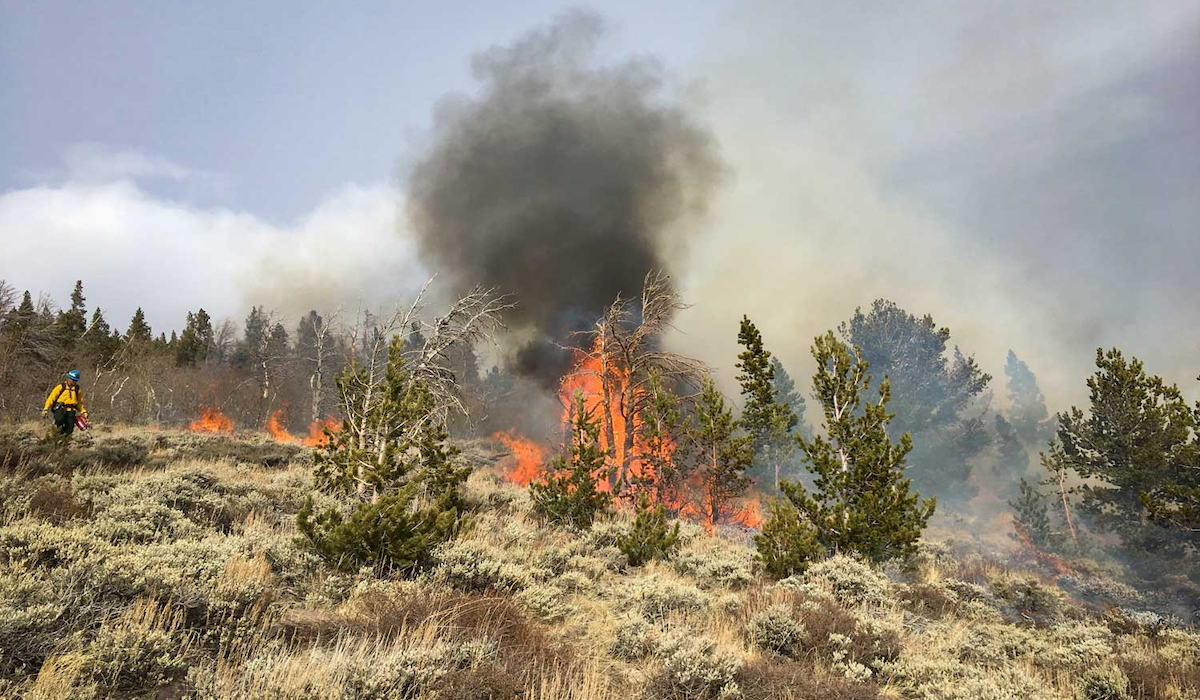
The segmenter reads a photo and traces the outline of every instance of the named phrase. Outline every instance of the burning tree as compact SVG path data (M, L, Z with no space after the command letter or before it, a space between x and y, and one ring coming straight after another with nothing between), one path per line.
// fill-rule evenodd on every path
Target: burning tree
M912 440L906 432L896 444L888 437L890 386L886 377L878 387L878 402L864 404L862 396L871 386L869 367L858 348L845 345L830 332L816 338L812 353L819 367L813 379L814 393L823 408L828 437L797 438L807 463L816 474L816 492L811 494L800 483L780 482L785 496L816 529L817 541L827 551L857 552L876 561L911 553L934 509L935 501L910 492L910 481L904 477L905 457L912 449Z
M661 337L676 313L687 308L667 275L652 271L645 277L640 302L617 297L591 329L583 333L587 341L574 375L576 379L593 379L599 384L597 396L589 396L587 404L590 409L600 407L604 442L615 461L610 487L614 487L645 467L639 464L635 470L635 441L645 410L656 400L650 384L655 381L697 385L706 371L703 362L661 349ZM572 400L576 386L569 376L564 385L565 399ZM566 423L573 419L569 410Z
M438 361L450 347L487 337L501 325L500 314L507 305L490 290L477 289L453 304L446 313L427 324L418 319L428 281L410 307L398 310L381 325L373 328L363 363L353 359L337 382L344 425L316 452L315 479L318 488L341 502L317 514L311 496L297 517L297 526L315 552L339 569L350 571L364 565L411 571L426 566L432 546L450 536L458 523L461 506L459 489L470 471L455 464L456 449L449 445L445 421L449 411L461 406L452 375ZM420 347L407 347L414 322L424 338Z

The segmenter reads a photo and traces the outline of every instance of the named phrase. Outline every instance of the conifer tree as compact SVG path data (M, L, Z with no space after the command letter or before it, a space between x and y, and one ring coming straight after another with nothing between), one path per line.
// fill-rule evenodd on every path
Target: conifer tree
M997 449L997 475L1007 490L1009 484L1014 484L1013 479L1022 477L1028 470L1029 462L1029 456L1014 426L1000 414L996 414L994 418L994 425L997 437L996 445Z
M809 434L805 420L806 406L806 401L803 395L797 390L795 382L782 363L776 358L772 356L771 365L773 376L773 386L776 402L790 408L792 413L797 419L797 425L793 428L794 432L805 435Z
M461 488L471 469L456 465L457 449L449 445L444 425L438 420L431 391L409 374L404 358L402 338L397 337L390 343L385 378L381 386L372 386L363 376L364 370L352 363L338 379L343 410L348 414L358 406L369 405L366 414L357 417L366 424L359 429L333 432L315 454L314 478L317 488L342 502L341 506L317 512L311 496L297 516L297 525L308 546L331 565L346 572L365 566L411 573L430 565L432 549L452 536L459 524L462 510ZM381 392L381 399L364 403L361 393L368 390Z
M867 314L858 309L853 317L839 328L844 341L860 349L861 356L875 371L873 391L886 379L891 387L893 419L891 425L894 433L908 432L916 444L910 475L916 488L923 494L965 498L974 495L975 488L970 480L972 461L989 447L990 439L980 400L992 377L979 368L973 357L965 356L956 347L950 352L950 329L937 326L930 314L919 318L888 300L876 300Z
M135 312L130 322L124 338L126 343L132 346L148 346L153 340L152 332L150 326L146 323L144 313L140 306Z
M79 350L82 356L92 363L99 366L106 366L110 364L119 350L121 341L119 335L115 333L103 315L101 308L97 307L94 311L86 334L80 339Z
M68 310L60 312L56 321L56 328L59 334L60 341L65 348L73 348L79 339L84 333L87 327L85 300L81 280L77 280L70 296L71 304Z
M1020 542L1025 539L1037 548L1049 551L1058 549L1059 538L1052 528L1045 496L1023 478L1019 479L1018 494L1015 500L1008 502L1014 513L1014 527L1016 531L1012 536Z
M753 458L753 443L751 435L740 435L731 411L710 377L705 377L693 420L689 423L688 436L695 466L703 476L702 503L705 518L711 526L731 516L734 501L745 493L753 481L745 473L751 467Z
M1119 536L1126 553L1150 576L1168 558L1175 558L1183 554L1187 542L1176 533L1158 526L1147 517L1155 514L1152 494L1168 495L1163 485L1188 482L1195 468L1195 446L1193 437L1197 416L1187 404L1177 386L1167 384L1159 377L1150 375L1137 358L1126 359L1116 348L1106 351L1098 348L1096 358L1097 371L1087 382L1090 392L1090 413L1075 407L1058 415L1058 444L1046 458L1049 469L1070 469L1093 482L1082 484L1079 511L1089 526Z
M687 443L683 438L684 425L677 395L665 386L660 375L652 369L646 389L650 396L644 404L638 427L640 473L628 475L626 493L635 500L645 493L654 504L662 505L675 511L682 505L684 488L688 475Z
M1142 495L1140 499L1154 522L1172 530L1190 543L1193 551L1200 550L1200 401L1196 401L1194 409L1193 438L1189 445L1187 453L1181 455L1181 464L1191 466L1176 470L1164 480L1160 487L1150 490Z
M816 474L815 493L809 493L801 484L784 481L781 487L787 498L816 529L818 543L827 551L854 552L875 561L910 554L935 507L935 499L921 499L916 492L910 493L910 480L904 477L905 458L912 449L912 438L905 432L897 443L888 436L890 384L886 378L879 384L877 402L863 402L871 386L869 367L857 347L851 348L830 333L817 337L812 351L818 367L813 379L814 393L822 407L828 437L797 438L808 467Z
M617 546L627 557L631 566L641 566L650 561L658 559L667 560L678 546L680 535L678 522L668 527L665 509L662 504L653 505L647 494L643 492L638 497L636 504L637 514L629 532L618 538Z
M204 309L200 308L196 313L188 313L184 330L180 336L176 351L176 362L180 365L194 366L205 362L213 345L213 330L210 317Z
M816 531L788 499L771 499L768 507L769 513L760 533L754 537L755 545L768 574L777 579L782 579L803 572L812 561L821 555L821 546L817 543Z
M740 354L736 367L740 370L738 378L744 402L739 425L751 435L754 453L753 473L759 483L777 489L781 470L793 455L793 442L789 435L800 421L789 405L780 401L776 394L774 366L770 352L765 349L760 332L748 317L743 316L737 341L745 348Z
M1007 412L1009 421L1020 439L1027 445L1043 446L1054 436L1054 421L1050 416L1042 393L1037 383L1036 377L1025 362L1018 358L1013 351L1009 350L1006 361L1005 372L1007 379L1007 390L1010 406Z
M609 454L600 447L600 423L593 410L589 410L582 395L576 394L575 405L567 455L560 455L553 460L544 481L532 483L529 489L535 512L550 522L577 528L589 528L596 517L609 511L614 495L599 488L600 481L608 482L614 469L605 465Z

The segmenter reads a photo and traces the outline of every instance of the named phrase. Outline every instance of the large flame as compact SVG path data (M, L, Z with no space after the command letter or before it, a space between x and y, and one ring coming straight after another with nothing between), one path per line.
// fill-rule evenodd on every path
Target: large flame
M233 422L216 408L200 406L201 416L190 423L189 428L192 432L209 433L231 433L233 429Z
M514 429L506 432L496 432L491 438L502 443L512 452L514 460L512 465L505 469L505 477L510 481L525 487L542 474L547 460L547 449L533 441L518 435Z
M644 465L637 455L649 452L638 434L637 422L627 420L623 407L627 402L626 393L630 391L628 369L621 367L605 367L601 357L601 342L598 338L591 353L578 352L574 368L560 381L559 400L563 407L561 424L568 429L575 417L577 395L583 396L585 410L601 423L600 447L609 454L609 468L615 470L617 481L634 476L651 476L643 473ZM600 479L601 490L610 490L610 483L605 479ZM632 446L627 460L625 455L627 440ZM609 393L605 396L605 379ZM628 463L628 474L622 471ZM635 396L631 398L636 402L640 397ZM633 439L629 440L631 430Z
M605 367L598 340L591 352L578 352L573 369L560 380L558 395L562 407L561 422L564 438L568 439L577 408L576 395L583 397L584 410L600 423L600 447L610 455L605 470L615 472L615 484L636 478L644 483L649 482L656 497L681 518L698 522L711 529L714 524L711 508L706 508L704 475L697 473L675 493L665 493L654 488L657 481L652 464L670 463L676 453L676 444L670 439L651 445L644 437L639 415L627 416L628 406L643 404L642 388L630 386L628 370L623 367ZM504 470L508 480L523 486L540 478L545 472L548 457L546 448L512 430L493 434L492 439L502 442L513 454L512 464ZM717 522L755 528L762 525L760 494L753 492L733 503L723 504L716 516ZM613 483L602 473L596 475L600 490L611 491Z

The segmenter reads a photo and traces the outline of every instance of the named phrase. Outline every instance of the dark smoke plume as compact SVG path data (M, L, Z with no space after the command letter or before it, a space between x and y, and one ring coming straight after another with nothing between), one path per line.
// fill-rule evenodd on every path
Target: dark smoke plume
M432 147L411 173L409 213L427 265L451 276L459 286L492 285L514 296L518 307L506 320L529 343L511 358L514 369L531 376L558 377L564 357L552 344L566 342L571 331L589 326L617 294L638 295L644 275L654 268L681 274L677 264L695 219L703 214L721 170L713 138L665 95L663 71L655 61L640 59L609 66L595 64L596 47L605 29L597 16L576 11L504 48L495 48L475 56L471 67L482 88L478 97L449 99L437 109Z

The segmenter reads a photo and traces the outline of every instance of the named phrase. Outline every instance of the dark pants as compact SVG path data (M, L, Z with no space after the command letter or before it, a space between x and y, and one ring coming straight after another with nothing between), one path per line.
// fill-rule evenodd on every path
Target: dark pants
M61 435L69 437L73 432L76 426L76 411L71 408L60 406L53 409L52 413L56 428Z

